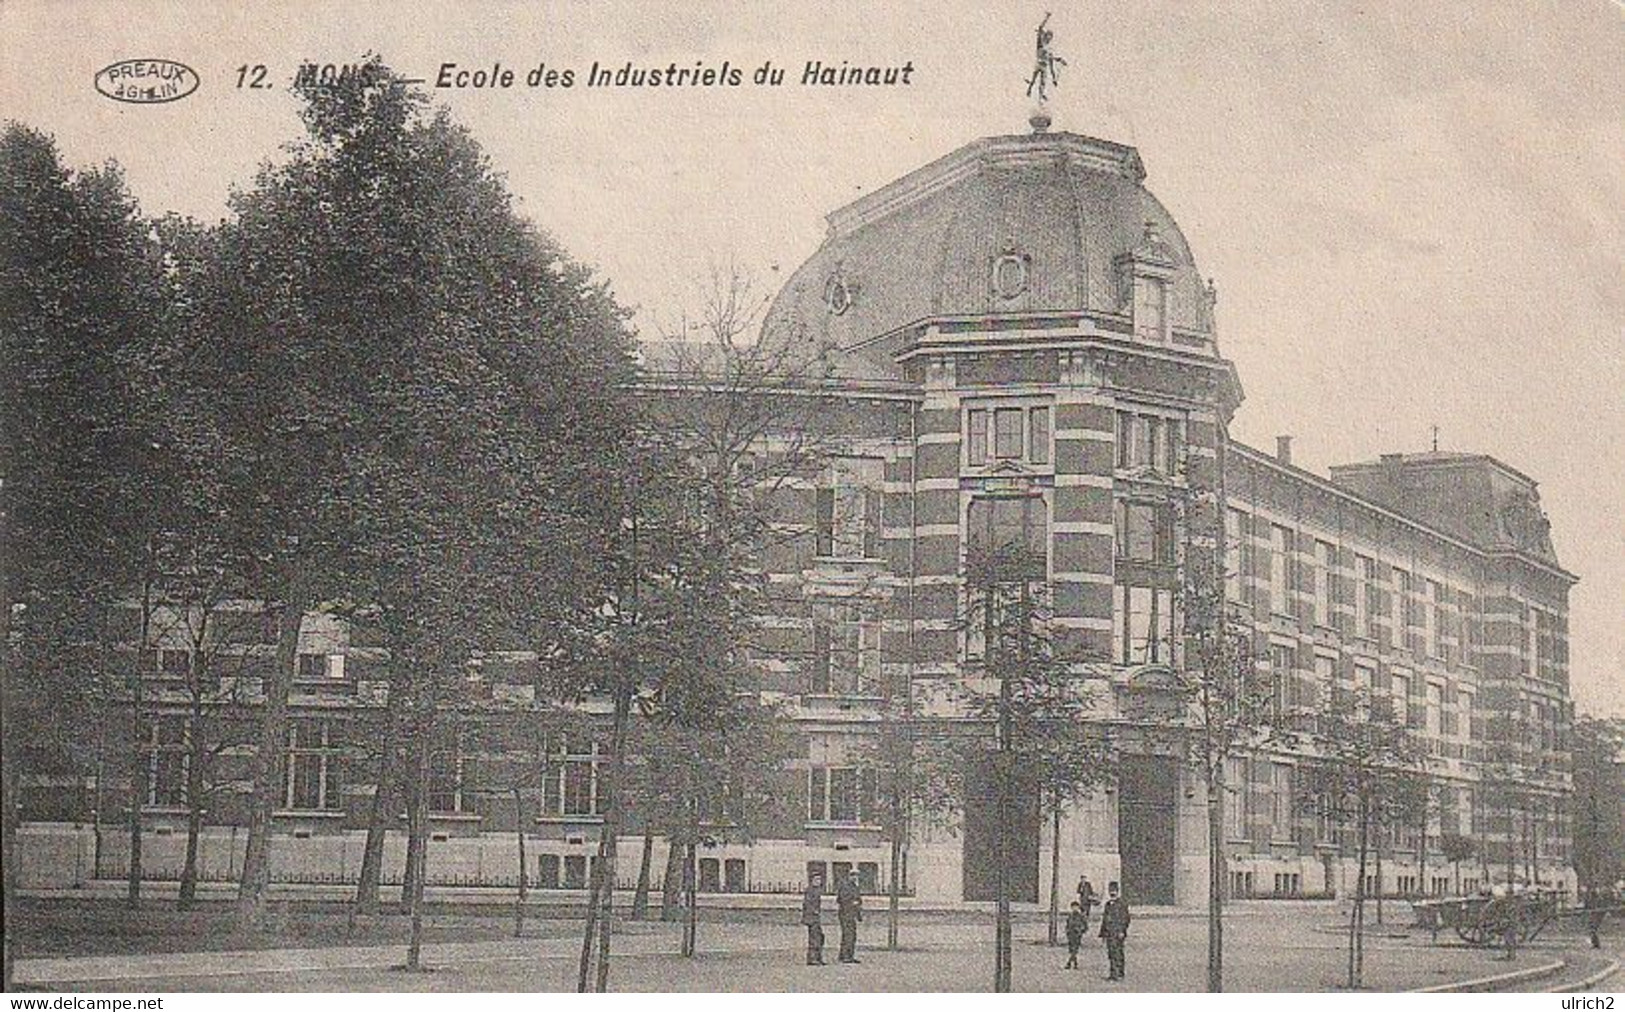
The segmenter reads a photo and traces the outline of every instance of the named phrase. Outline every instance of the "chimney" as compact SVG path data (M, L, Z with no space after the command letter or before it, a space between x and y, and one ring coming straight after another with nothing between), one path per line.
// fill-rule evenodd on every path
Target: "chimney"
M1291 445L1292 436L1288 435L1278 435L1276 438L1276 456L1279 462L1285 465L1292 464Z

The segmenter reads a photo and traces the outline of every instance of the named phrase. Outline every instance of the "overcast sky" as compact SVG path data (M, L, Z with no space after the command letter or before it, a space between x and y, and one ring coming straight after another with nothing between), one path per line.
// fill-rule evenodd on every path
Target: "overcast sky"
M1572 595L1572 681L1581 708L1625 714L1625 6L1614 0L1484 3L1095 2L1054 5L1055 49L1068 60L1053 106L1055 127L1137 145L1155 191L1181 224L1203 273L1217 279L1222 350L1237 363L1247 394L1235 432L1260 448L1292 433L1297 462L1311 468L1428 447L1436 424L1441 448L1491 453L1538 479L1561 560L1583 580ZM675 316L710 265L734 260L771 288L818 245L828 211L979 136L1025 131L1024 87L1040 5L912 4L877 13L873 3L651 4L256 3L242 5L9 1L0 10L0 113L53 132L70 164L119 160L145 209L219 218L228 192L299 130L287 84L300 60L341 63L374 49L399 71L434 81L440 65L574 68L574 89L436 92L484 145L531 217L606 276L644 324ZM582 86L592 61L612 67L733 63L748 74L767 60L789 71L785 87L620 91ZM169 106L118 105L92 89L97 69L132 56L177 59L200 72L199 92ZM914 67L908 88L817 89L794 86L805 61ZM236 89L239 66L267 65L273 90Z

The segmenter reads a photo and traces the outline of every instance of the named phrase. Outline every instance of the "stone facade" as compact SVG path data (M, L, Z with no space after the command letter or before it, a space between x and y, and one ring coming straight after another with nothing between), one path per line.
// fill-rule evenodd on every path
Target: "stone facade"
M900 691L926 709L933 685L965 677L964 559L975 542L1024 537L1042 557L1057 650L1093 688L1098 721L1122 729L1130 755L1117 782L1059 820L1063 889L1086 871L1098 887L1121 878L1136 903L1202 904L1207 896L1205 791L1163 734L1185 723L1168 682L1189 660L1179 592L1182 568L1205 537L1185 504L1222 480L1228 597L1287 723L1355 687L1389 695L1428 745L1441 800L1427 822L1388 839L1379 888L1388 893L1457 891L1495 877L1566 881L1567 574L1555 560L1533 480L1485 456L1426 453L1337 468L1325 479L1224 437L1243 396L1234 368L1218 351L1212 282L1204 281L1174 220L1144 187L1145 170L1133 149L1065 132L979 140L831 214L828 240L789 280L769 313L762 340L821 350L834 358L838 376L821 390L839 446L824 472L775 491L781 537L763 560L776 603L761 622L763 691L785 701L807 750L785 772L782 810L753 844L719 843L701 857L704 891L798 891L810 862L858 868L868 888L883 889L894 853L881 816L881 786L862 760ZM527 706L521 658L495 658L473 688L491 701L481 731L441 750L430 882L501 885L517 879L517 827L527 828L528 878L548 889L582 885L597 831L591 741L563 734L547 746L552 787L532 814L498 791L504 742ZM306 731L279 824L279 878L322 883L353 878L370 798L368 759L344 750L376 711L380 687L368 679L368 648L313 618L303 650L315 658L294 699L296 725ZM1227 887L1237 895L1343 893L1353 881L1344 840L1293 806L1296 756L1285 750L1235 758L1226 803ZM908 895L958 903L982 895L977 798L965 797L957 824L915 825L904 847ZM115 877L125 844L106 826L100 862L84 858L84 831L67 828L130 781L110 772L106 790L35 799L34 845ZM164 765L173 715L154 724L148 867L178 870L172 764ZM1024 901L1048 897L1051 823L1023 816L1017 882ZM230 787L211 816L204 863L228 879L240 845ZM1486 781L1487 760L1511 747L1539 780L1519 783L1517 804ZM1479 841L1474 860L1449 868L1439 846L1451 834ZM618 861L624 886L635 879L642 845L635 824Z

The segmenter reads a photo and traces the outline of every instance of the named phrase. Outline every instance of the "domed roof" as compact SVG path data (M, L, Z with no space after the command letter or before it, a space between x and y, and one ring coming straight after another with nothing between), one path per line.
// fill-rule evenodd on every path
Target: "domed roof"
M1074 134L1037 132L977 140L830 214L825 242L789 279L766 316L767 340L798 340L834 351L840 373L852 378L892 379L899 373L891 357L910 329L933 322L1011 317L1128 317L1122 266L1127 258L1152 265L1166 281L1168 320L1173 331L1211 334L1210 300L1186 242L1168 211L1142 186L1145 170L1134 148Z

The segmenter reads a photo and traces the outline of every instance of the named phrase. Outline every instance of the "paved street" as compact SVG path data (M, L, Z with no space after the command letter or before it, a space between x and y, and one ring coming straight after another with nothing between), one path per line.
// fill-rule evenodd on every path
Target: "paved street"
M76 957L28 960L19 965L18 982L52 989L162 991L503 990L538 991L572 989L577 938L555 923L543 938L433 943L425 949L430 973L408 974L392 968L404 958L400 945ZM705 923L700 926L700 955L690 960L678 956L678 926L634 923L616 937L612 987L629 991L952 991L985 989L991 974L991 923L904 923L902 952L876 951L885 927L878 918L865 925L860 965L811 967L802 964L804 933L792 923ZM1122 985L1104 982L1104 954L1098 938L1087 941L1080 971L1063 970L1064 951L1042 945L1042 923L1018 923L1014 968L1015 987L1027 991L1198 991L1204 987L1205 925L1199 917L1145 915L1136 919L1128 953L1129 979ZM1238 909L1227 921L1227 987L1235 991L1314 991L1335 989L1342 980L1344 939L1325 930L1337 916L1330 905L1256 904ZM1556 938L1523 951L1511 966L1483 951L1415 939L1379 936L1368 941L1366 981L1374 990L1403 990L1444 984L1568 960L1564 973L1522 986L1542 990L1596 973L1625 951L1625 940L1615 934L1601 957L1579 947L1577 938Z

